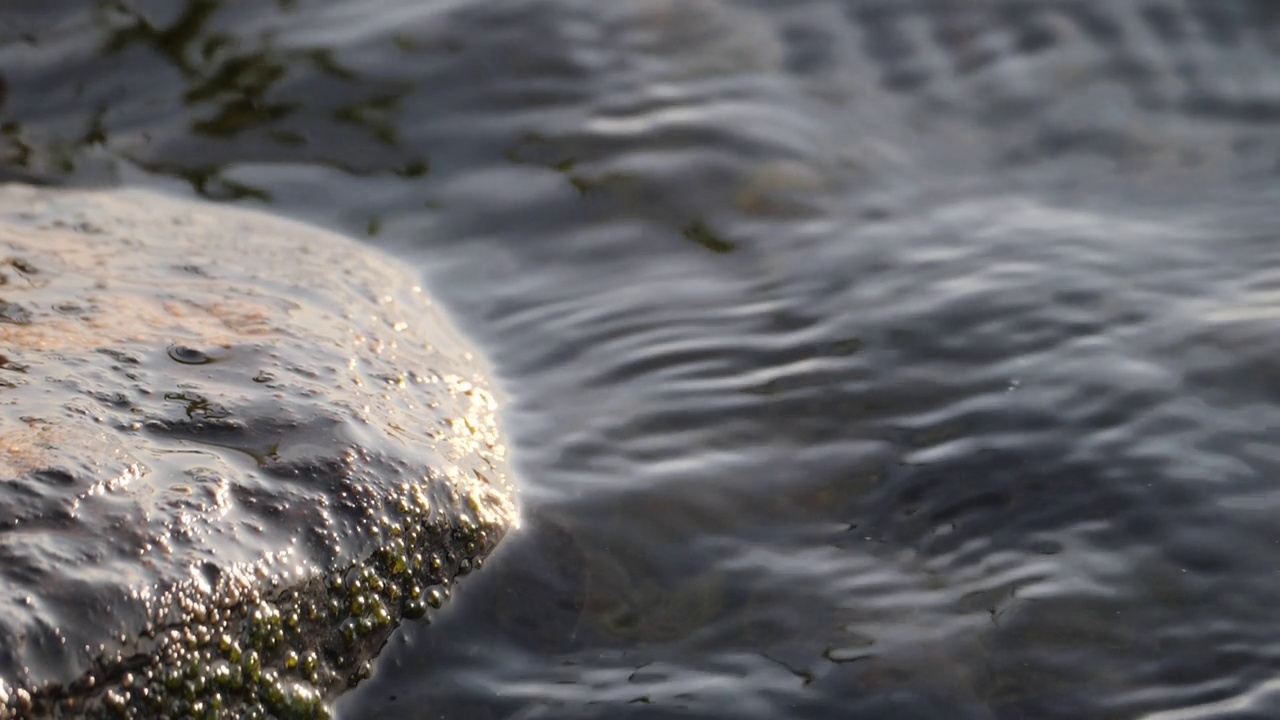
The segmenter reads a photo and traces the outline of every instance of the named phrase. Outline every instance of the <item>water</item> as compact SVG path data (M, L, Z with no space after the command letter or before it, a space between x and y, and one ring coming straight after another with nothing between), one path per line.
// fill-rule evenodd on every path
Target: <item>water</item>
M409 625L391 641L372 677L337 704L342 718L1268 718L1280 713L1276 503L1276 301L1280 278L1273 191L1280 162L1280 18L1270 2L925 1L561 0L63 3L14 3L0 14L0 63L10 84L4 136L15 174L86 184L152 184L268 209L361 236L415 266L496 366L507 396L505 421L522 485L525 524L429 627Z

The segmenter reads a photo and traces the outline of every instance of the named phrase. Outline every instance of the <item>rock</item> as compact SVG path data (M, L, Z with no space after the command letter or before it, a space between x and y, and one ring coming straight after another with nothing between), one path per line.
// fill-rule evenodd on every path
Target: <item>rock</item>
M139 190L72 191L0 186L0 682L0 718L60 716L121 717L324 717L331 699L358 681L401 618L419 617L447 597L455 577L480 565L518 516L481 364L403 268L357 242L263 214L185 201Z

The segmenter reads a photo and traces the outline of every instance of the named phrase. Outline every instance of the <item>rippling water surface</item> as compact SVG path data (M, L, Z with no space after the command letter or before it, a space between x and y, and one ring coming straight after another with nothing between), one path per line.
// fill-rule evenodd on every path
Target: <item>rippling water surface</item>
M538 0L19 1L0 11L0 64L9 84L1 138L11 174L61 183L159 185L264 208L359 235L414 264L500 371L526 521L433 625L407 627L391 641L372 678L338 703L343 718L1073 718L1173 720L1280 717L1280 482L1280 324L1280 8L1268 1L938 0Z

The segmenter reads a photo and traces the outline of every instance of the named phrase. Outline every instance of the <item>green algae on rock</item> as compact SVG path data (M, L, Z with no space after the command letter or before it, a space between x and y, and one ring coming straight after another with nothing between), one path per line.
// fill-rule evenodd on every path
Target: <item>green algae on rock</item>
M482 365L400 266L353 241L288 221L137 190L70 191L0 186L0 639L0 717L325 717L331 699L361 679L396 624L439 605L457 577L480 565L518 516Z

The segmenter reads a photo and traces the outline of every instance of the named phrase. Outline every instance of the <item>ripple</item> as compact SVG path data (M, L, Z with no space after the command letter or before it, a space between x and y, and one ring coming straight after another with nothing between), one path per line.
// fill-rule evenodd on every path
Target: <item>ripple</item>
M297 13L247 5L220 17L231 26L275 28L274 45L248 33L240 47L280 80L191 98L174 68L131 44L117 65L86 71L97 24L64 20L48 33L48 50L0 55L40 70L12 82L11 106L33 167L57 166L55 148L98 137L98 152L214 196L239 196L374 237L429 274L433 287L494 358L507 387L531 527L430 629L401 632L372 679L339 709L354 717L409 717L426 705L448 717L856 717L1090 718L1268 716L1277 657L1268 610L1275 604L1274 361L1277 14L1264 2L809 0L786 3L735 0L393 4L370 16L334 0ZM132 86L131 77L148 77L147 89L122 92L95 132L85 133L80 105ZM246 112L233 99L258 91L277 112ZM90 75L86 101L50 80ZM213 78L230 59L215 52L192 67Z

